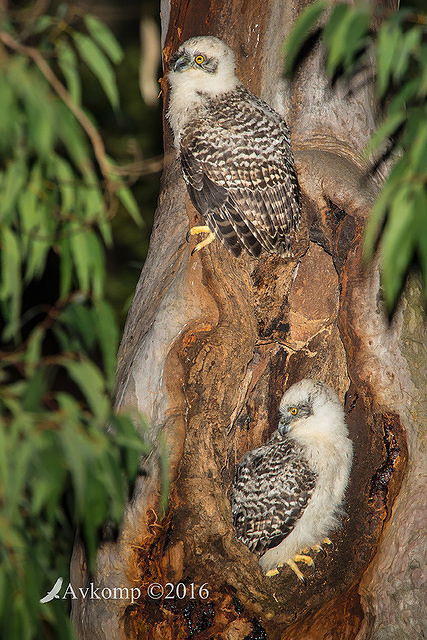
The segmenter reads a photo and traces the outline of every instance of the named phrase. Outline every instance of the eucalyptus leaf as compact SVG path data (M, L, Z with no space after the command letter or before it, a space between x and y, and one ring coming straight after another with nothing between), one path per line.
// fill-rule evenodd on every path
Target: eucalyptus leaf
M6 221L11 219L15 213L15 208L18 199L27 182L28 176L28 167L22 154L10 161L4 173L4 177L2 181L2 196L0 200L0 220Z
M142 226L143 222L139 208L135 198L133 195L131 190L125 186L121 186L117 191L117 196L122 204L128 212L134 221L138 226Z
M81 57L99 81L113 109L119 108L119 96L114 73L110 63L102 51L89 36L76 32L73 36L78 51Z
M403 36L399 50L399 54L396 60L396 64L393 68L393 79L397 81L401 80L402 76L407 72L411 54L417 50L421 42L422 35L420 30L414 29L409 29Z
M122 48L109 28L94 15L84 14L84 20L85 24L91 36L102 48L114 64L118 64L122 61L124 56Z
M285 74L288 75L293 71L297 58L301 51L302 47L325 11L328 5L327 0L319 0L307 6L298 17L285 43Z
M408 151L408 155L412 170L424 176L424 185L427 181L427 122L420 111L420 118L417 123L417 127L411 147Z
M43 32L52 27L54 23L54 17L47 15L41 15L36 18L31 26L31 34L38 34Z
M374 151L378 149L384 142L393 135L406 119L404 113L399 112L391 116L387 117L374 133L365 149L365 155L368 156Z
M390 214L387 220L382 239L381 259L382 267L382 278L384 289L384 298L388 309L392 308L395 303L402 284L403 276L407 269L412 258L415 239L413 233L413 220L415 215L413 194L409 186L404 185L397 193L390 207Z
M398 26L385 21L379 29L376 47L377 79L377 92L380 98L383 97L389 85L396 53L400 49L400 45L402 34Z
M4 307L6 311L6 326L3 332L3 337L6 341L12 338L17 332L18 328L19 316L21 308L22 280L21 275L21 261L20 248L18 238L11 228L5 226L0 229L0 245L2 249L0 253L2 280L0 286L0 299L7 303Z
M345 3L339 3L333 7L331 14L323 30L322 37L323 41L327 44L327 51L326 70L329 75L333 75L337 67L343 59L346 51L346 43L345 38L349 21L351 16L350 11L350 7Z
M76 384L82 394L86 399L90 408L94 415L101 423L106 421L109 413L109 403L102 374L95 364L87 359L81 359L77 361L66 359L62 363L72 379Z
M414 233L417 240L417 253L424 282L424 287L427 288L427 192L420 186L416 190L414 196L414 204L415 216Z
M104 300L100 299L95 302L93 311L96 321L94 325L96 328L96 336L100 346L107 379L113 384L116 365L116 354L118 346L119 336L118 329L112 307Z
M80 289L84 292L88 292L90 288L90 283L92 275L91 269L92 265L92 258L89 252L89 246L88 235L85 231L80 229L73 225L68 241L72 258L76 272Z
M61 40L57 43L58 60L58 64L65 79L67 88L73 101L79 106L81 102L81 82L78 67L78 60L75 52L68 42Z

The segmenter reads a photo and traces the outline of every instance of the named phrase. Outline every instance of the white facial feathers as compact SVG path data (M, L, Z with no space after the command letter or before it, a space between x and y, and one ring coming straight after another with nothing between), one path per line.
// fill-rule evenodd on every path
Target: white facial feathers
M279 410L281 417L279 424L279 432L288 431L290 436L298 440L318 436L341 440L348 436L343 407L336 393L329 386L322 382L309 379L305 379L291 386L282 397ZM284 425L281 431L281 424Z
M168 74L168 79L171 89L170 101L167 116L175 135L175 145L179 144L177 138L195 105L202 105L205 95L216 96L236 88L240 83L235 73L235 56L232 50L219 39L211 36L200 36L191 38L185 42L171 59L171 68Z

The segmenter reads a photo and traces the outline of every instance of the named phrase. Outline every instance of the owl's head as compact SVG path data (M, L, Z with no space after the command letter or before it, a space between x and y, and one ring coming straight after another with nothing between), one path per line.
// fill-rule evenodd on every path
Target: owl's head
M310 379L304 379L289 388L284 394L280 403L280 416L278 430L282 436L293 431L301 431L308 429L326 433L333 428L337 421L344 425L345 432L347 431L344 422L344 411L336 392L323 382Z
M190 90L194 88L201 92L214 94L234 89L239 82L235 74L235 56L232 50L219 39L212 36L199 36L188 39L170 59L170 70L168 76L172 89L184 87Z

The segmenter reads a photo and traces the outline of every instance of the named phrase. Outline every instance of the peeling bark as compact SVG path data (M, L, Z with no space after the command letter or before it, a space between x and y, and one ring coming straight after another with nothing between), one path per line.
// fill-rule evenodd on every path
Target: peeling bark
M383 313L377 268L362 265L362 230L377 188L361 158L362 151L374 127L375 111L370 82L360 77L350 93L345 86L330 88L323 75L320 49L306 61L292 85L281 82L281 45L300 5L295 2L189 2L163 5L166 58L179 41L200 33L219 35L237 52L238 76L253 90L283 112L290 126L303 196L303 224L293 260L285 261L275 256L234 258L216 241L191 258L185 232L200 219L189 201L167 130L165 164L161 194L149 252L129 315L121 346L117 382L117 410L135 406L148 417L154 444L165 437L170 457L171 492L167 515L159 515L159 473L156 449L145 463L117 542L106 541L98 553L97 584L141 589L141 597L135 601L74 602L73 616L81 639L115 638L256 640L263 638L287 640L422 638L421 587L424 578L419 560L422 549L421 437L417 430L425 417L423 330L417 283L413 281L390 326ZM286 567L274 578L264 578L255 556L235 538L228 497L236 466L245 452L265 442L276 427L278 405L285 388L305 376L324 380L336 389L344 403L355 454L342 527L331 536L335 548L315 557L316 569L303 586ZM197 597L152 599L146 590L152 583L194 585ZM72 567L80 586L90 582L78 547ZM207 584L208 598L198 597L198 589Z

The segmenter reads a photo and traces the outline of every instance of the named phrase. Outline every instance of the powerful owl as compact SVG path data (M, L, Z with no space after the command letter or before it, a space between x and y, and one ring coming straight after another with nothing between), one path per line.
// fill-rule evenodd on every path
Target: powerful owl
M326 383L305 379L288 388L281 401L278 428L266 444L245 454L239 465L232 490L231 501L234 525L239 539L259 556L259 562L264 572L269 576L276 574L279 567L288 564L302 581L304 577L295 562L300 561L313 566L313 560L306 553L311 549L319 551L323 542L330 542L327 536L338 525L344 493L348 483L352 463L353 449L345 422L344 410L335 392Z
M192 202L208 226L197 226L190 229L189 235L205 232L209 235L196 246L192 253L207 245L216 237L238 257L244 246L251 256L258 256L262 249L286 257L292 256L291 239L300 223L300 192L295 170L288 127L285 122L274 110L244 87L235 74L235 56L231 49L216 37L193 37L186 41L172 58L168 79L171 89L167 116L174 134L174 143L180 157L183 173Z

